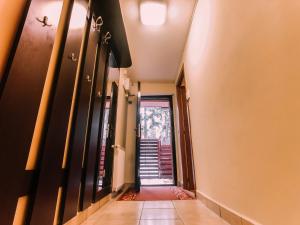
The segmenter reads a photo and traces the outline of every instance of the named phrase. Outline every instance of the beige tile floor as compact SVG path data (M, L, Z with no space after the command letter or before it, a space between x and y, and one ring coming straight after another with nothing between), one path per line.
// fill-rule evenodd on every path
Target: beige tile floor
M107 204L92 215L83 223L80 225L229 225L227 223L207 208L198 200L183 200L179 201L114 201Z

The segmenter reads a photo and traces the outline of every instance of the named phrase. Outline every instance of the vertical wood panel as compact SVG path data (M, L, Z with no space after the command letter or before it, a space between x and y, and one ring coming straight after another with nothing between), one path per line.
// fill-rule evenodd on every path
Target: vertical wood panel
M0 155L0 174L1 186L0 197L1 201L0 208L0 225L12 224L17 202L23 188L22 180L26 176L25 169L38 111L47 71L56 31L56 26L43 26L37 19L47 15L42 15L42 9L53 0L32 0L27 13L24 17L23 29L20 28L17 39L19 41L14 44L15 54L12 53L2 81L1 80L0 95L0 144L1 148Z
M67 221L76 215L79 205L78 206L79 201L80 187L83 167L82 166L86 143L86 139L88 135L88 126L90 106L91 101L94 97L94 92L96 81L96 77L94 72L98 37L98 34L92 28L88 41L87 53L85 58L83 71L78 90L78 94L75 106L74 119L72 122L72 127L69 151L67 158L67 172L66 181L62 197L64 206L63 213L63 222Z
M52 225L54 220L58 190L62 180L62 165L66 140L73 93L75 80L83 34L84 27L73 29L70 26L66 38L66 42L61 61L61 66L58 65L58 69L54 86L53 95L50 101L50 107L44 144L42 158L40 161L40 173L32 215L31 222L32 225ZM82 0L78 0L73 3L79 3L87 8L88 7L86 1ZM74 59L70 58L74 53ZM73 16L74 12L71 15Z
M96 171L96 159L97 149L100 142L100 137L101 129L100 131L101 123L100 119L101 117L101 110L105 110L104 109L101 104L102 101L105 82L107 75L107 65L106 61L107 55L107 48L104 46L101 47L101 40L99 40L97 54L95 72L95 86L93 96L91 103L90 116L89 127L88 125L89 134L87 137L86 144L85 157L83 165L83 177L81 189L80 209L86 209L93 201L93 195L94 179Z
M114 147L111 146L115 144L115 138L116 118L117 108L118 92L118 88L117 84L114 82L112 83L111 92L111 105L108 122L109 126L108 136L106 144L106 150L105 169L106 173L103 181L103 185L104 187L108 187L111 189L112 176L113 172L113 165L114 151Z
M102 68L104 68L104 75L102 89L102 96L100 104L101 109L100 112L99 130L98 143L96 149L96 155L94 165L90 164L89 167L89 171L95 170L93 172L94 176L93 189L93 201L100 200L98 199L102 196L100 192L98 192L98 186L97 184L99 175L99 171L101 147L101 138L103 134L104 118L105 112L106 96L107 90L108 68L109 58L108 53L110 49L104 42L100 42L99 45L100 52L99 57L99 68L98 66L99 71L97 72L101 73Z

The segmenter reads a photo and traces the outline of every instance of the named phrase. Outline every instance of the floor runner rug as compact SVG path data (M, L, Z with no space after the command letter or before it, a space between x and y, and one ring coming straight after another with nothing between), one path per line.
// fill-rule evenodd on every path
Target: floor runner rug
M141 189L139 193L135 192L134 189L130 189L121 196L118 200L121 201L148 201L169 200L189 200L194 199L189 195L187 194L183 188L173 186L159 187L155 187L151 186L153 187L141 187Z

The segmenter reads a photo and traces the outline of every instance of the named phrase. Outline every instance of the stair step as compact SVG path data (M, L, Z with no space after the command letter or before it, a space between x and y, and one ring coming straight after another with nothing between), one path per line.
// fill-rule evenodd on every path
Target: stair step
M140 167L140 170L147 171L158 171L158 167Z
M147 164L143 163L140 163L140 167L150 167L157 166L158 168L158 163L145 163Z
M144 156L140 156L140 159L158 159L158 156L155 156L148 155Z
M147 175L152 174L153 175L157 175L158 173L158 171L140 171L140 174Z
M157 176L149 175L140 175L140 178L155 179L158 179L159 178L158 174Z
M143 164L147 164L145 165L149 164L153 163L151 164L157 164L158 166L158 160L141 160L140 163Z

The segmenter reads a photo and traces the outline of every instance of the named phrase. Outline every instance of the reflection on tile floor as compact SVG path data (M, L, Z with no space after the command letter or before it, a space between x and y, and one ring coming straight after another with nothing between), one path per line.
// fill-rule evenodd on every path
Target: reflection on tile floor
M176 200L174 201L114 201L109 203L88 218L89 219L80 225L229 225L227 223L208 209L198 200Z

